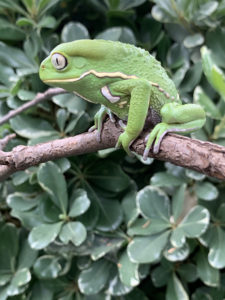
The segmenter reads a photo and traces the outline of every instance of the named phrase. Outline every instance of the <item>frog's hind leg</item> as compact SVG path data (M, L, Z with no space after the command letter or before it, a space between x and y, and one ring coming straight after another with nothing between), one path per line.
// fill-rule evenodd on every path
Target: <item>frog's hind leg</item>
M199 105L193 104L188 104L184 105L176 103L166 103L161 109L160 114L162 118L162 122L158 123L153 129L148 137L147 144L143 156L144 159L146 159L150 150L151 146L154 141L153 153L158 153L159 151L160 145L163 138L168 132L172 132L189 133L199 129L204 125L205 121L205 113L203 109Z

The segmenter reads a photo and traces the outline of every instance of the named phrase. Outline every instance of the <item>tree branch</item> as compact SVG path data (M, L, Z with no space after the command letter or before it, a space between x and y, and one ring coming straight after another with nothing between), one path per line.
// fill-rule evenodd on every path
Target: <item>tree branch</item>
M24 170L30 167L47 161L70 156L94 152L103 149L114 147L119 136L122 131L121 127L117 123L113 123L108 120L104 123L104 128L102 134L102 141L99 143L96 138L96 131L84 133L76 136L48 142L32 146L17 146L10 152L0 151L0 164L5 165L0 167L0 180L3 180L13 173L19 170ZM225 147L220 146L209 142L205 142L174 134L166 134L161 144L160 151L157 155L153 155L151 151L149 156L160 160L167 161L180 166L192 169L210 176L225 180ZM136 140L132 146L132 150L142 155L145 147L144 137L141 137Z
M41 102L59 94L67 93L67 91L63 89L59 88L49 88L43 93L38 93L33 100L30 101L25 103L25 104L14 110L9 111L5 116L0 119L0 125L4 124L5 123L10 119L14 117L24 111L36 105Z

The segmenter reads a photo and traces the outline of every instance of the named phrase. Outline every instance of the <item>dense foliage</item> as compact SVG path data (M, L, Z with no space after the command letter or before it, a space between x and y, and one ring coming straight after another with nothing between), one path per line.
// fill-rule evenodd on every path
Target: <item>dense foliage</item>
M137 158L129 157L121 150L110 149L93 154L62 159L18 172L0 185L0 299L29 300L50 299L71 300L134 300L159 299L176 300L221 300L225 298L225 223L225 183L201 174L169 164L150 159L144 164ZM87 38L110 39L135 44L148 50L160 60L174 81L185 103L194 102L203 106L207 115L207 122L203 129L192 135L197 138L225 145L225 60L225 1L196 0L63 0L0 0L0 116L30 100L39 92L47 89L38 76L39 64L54 46L61 42ZM6 151L20 144L30 145L84 132L91 126L97 106L88 103L69 93L65 95L59 95L12 119L0 128L1 137L15 131L17 138L11 141Z

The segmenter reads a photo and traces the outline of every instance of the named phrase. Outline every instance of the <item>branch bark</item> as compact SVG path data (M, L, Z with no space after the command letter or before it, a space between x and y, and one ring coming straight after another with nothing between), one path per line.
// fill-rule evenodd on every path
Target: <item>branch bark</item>
M0 151L0 162L3 166L0 167L0 180L3 180L13 173L20 170L24 170L32 166L40 164L40 163L59 158L82 154L93 152L103 149L114 147L119 136L122 131L121 127L117 123L113 123L109 120L107 120L104 125L101 143L97 142L96 135L96 131L84 133L76 136L48 142L32 146L17 146L10 152ZM174 164L194 170L219 179L225 180L225 147L224 147L208 142L201 141L178 135L170 133L165 136L161 144L160 151L156 156L151 152L148 156L161 160L170 162ZM144 138L140 137L133 144L131 148L134 151L142 155L145 147Z
M25 103L25 104L14 110L9 111L4 117L0 119L0 125L1 125L7 122L12 118L24 111L32 107L45 100L49 99L54 96L65 93L67 93L67 91L63 89L59 88L49 88L43 93L38 93L34 99L30 101Z

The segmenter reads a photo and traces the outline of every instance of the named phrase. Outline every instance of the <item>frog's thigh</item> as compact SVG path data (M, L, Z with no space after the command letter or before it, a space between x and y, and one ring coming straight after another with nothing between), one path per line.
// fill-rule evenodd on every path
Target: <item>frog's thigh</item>
M160 114L162 118L162 122L164 123L171 124L175 124L175 125L188 123L194 121L198 121L193 123L194 125L195 123L197 127L202 127L205 121L205 113L201 106L194 104L186 104L184 105L176 103L166 103L161 109Z
M203 109L198 105L192 104L188 104L184 105L176 103L169 103L164 105L161 109L160 113L162 118L162 122L157 124L149 135L144 155L144 158L146 158L149 152L151 145L155 139L153 150L154 153L158 153L161 142L163 138L168 132L172 132L189 133L194 131L200 128L204 125L205 121L205 113Z

